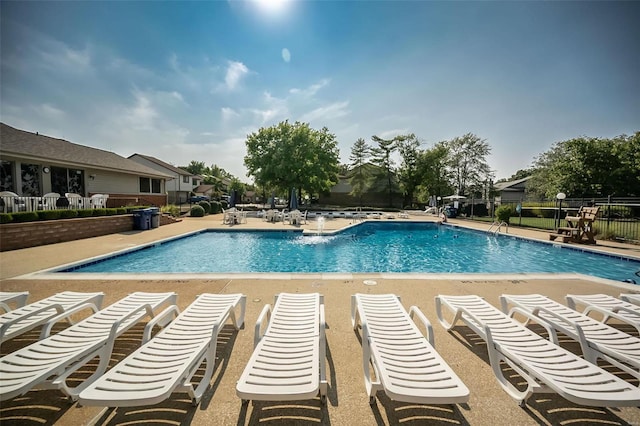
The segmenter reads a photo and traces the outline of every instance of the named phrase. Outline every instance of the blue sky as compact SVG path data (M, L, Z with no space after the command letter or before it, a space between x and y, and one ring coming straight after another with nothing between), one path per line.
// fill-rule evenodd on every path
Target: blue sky
M138 152L181 166L192 160L219 165L247 182L243 161L246 135L286 119L309 122L313 128L327 127L337 136L342 160L347 163L353 141L361 137L370 142L372 135L387 137L412 131L426 147L471 132L486 140L493 151L488 160L498 179L530 166L535 158L557 142L582 135L608 137L640 131L640 2L440 2L418 1L228 1L188 2L35 2L1 2L1 121L12 126L115 152L125 157Z

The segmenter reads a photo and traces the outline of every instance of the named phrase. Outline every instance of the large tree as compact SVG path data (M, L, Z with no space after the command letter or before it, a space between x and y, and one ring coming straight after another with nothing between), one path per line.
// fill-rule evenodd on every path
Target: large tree
M403 137L398 141L397 145L401 158L401 163L398 172L398 179L404 195L404 206L412 206L414 201L418 186L421 184L422 178L419 166L420 148L419 150L420 143L414 133Z
M444 143L448 150L448 168L452 175L455 185L456 191L461 195L465 195L468 191L468 187L475 187L482 186L483 182L493 178L492 172L486 158L490 153L491 150L486 141L471 133L467 133L461 137L457 137Z
M397 136L391 139L384 139L375 135L371 138L377 145L372 148L372 163L378 166L386 179L386 188L388 192L389 200L389 206L393 207L393 191L397 188L393 179L394 169L394 163L391 157L393 152L397 150L399 141L403 140L404 136Z
M358 197L360 206L362 206L362 195L369 189L371 182L371 175L368 168L365 166L371 154L371 148L363 138L358 138L351 149L351 153L349 158L350 162L349 165L351 169L351 175L349 182L352 188L351 195Z
M540 155L534 162L535 171L528 185L528 194L535 196L554 198L558 192L564 192L570 197L605 197L609 195L624 196L640 196L640 131L633 135L629 136L624 135L611 139L580 137L557 143L548 151Z
M268 187L280 193L288 194L292 188L298 188L298 197L302 197L303 190L312 195L329 190L338 181L337 176L339 168L339 153L335 136L329 132L326 127L320 130L313 129L306 123L295 122L293 125L286 120L276 125L262 129L249 135L246 140L247 154L244 159L244 163L248 170L249 175L254 177L256 183L264 187Z
M426 198L432 195L438 197L450 195L453 190L453 183L447 168L449 153L447 146L443 142L439 142L432 148L421 151L418 160L418 168L420 172L421 180L420 190L424 197Z

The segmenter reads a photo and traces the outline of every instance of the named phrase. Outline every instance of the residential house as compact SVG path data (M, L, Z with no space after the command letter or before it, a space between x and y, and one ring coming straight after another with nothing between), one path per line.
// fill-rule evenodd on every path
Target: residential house
M163 205L167 204L166 180L174 177L111 152L81 145L64 140L22 130L0 123L0 191L10 191L22 196L40 196L52 192L60 194L75 193L85 197L100 193L109 195L107 207L115 207L129 205Z
M518 203L523 201L526 197L525 193L527 181L532 177L530 176L518 180L496 183L492 189L498 194L496 198L496 203Z
M151 156L136 153L128 157L129 159L173 177L166 182L166 187L169 203L178 204L186 203L194 189L202 182L202 177L193 174L183 169L177 167Z

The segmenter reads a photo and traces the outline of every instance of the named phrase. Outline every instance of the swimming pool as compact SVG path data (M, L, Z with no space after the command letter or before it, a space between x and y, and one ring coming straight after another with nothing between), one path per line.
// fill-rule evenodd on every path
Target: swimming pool
M638 281L636 274L640 269L640 261L619 256L606 255L508 236L487 234L483 232L422 222L365 222L333 235L307 236L298 231L226 231L210 230L136 249L126 253L72 266L56 272L111 273L255 273L265 272L326 273L336 272L353 273L533 273L541 272L564 273L581 273L620 281L632 279Z

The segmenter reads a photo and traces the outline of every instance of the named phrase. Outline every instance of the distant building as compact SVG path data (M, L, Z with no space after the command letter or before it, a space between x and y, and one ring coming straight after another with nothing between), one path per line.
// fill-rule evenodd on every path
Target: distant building
M356 206L385 207L389 207L389 194L387 188L387 178L381 173L381 169L373 164L367 163L363 167L369 176L376 176L368 191L362 194L362 197L351 195L353 189L350 183L351 178L358 171L355 168L340 176L337 184L332 187L329 193L321 194L319 198L319 203L324 204L342 206ZM392 192L392 201L394 207L402 207L402 194L396 190ZM392 175L392 184L397 187L397 178L395 174Z
M169 203L178 204L186 203L192 191L201 183L202 179L200 176L196 175L151 156L144 155L136 153L127 158L151 168L152 168L173 177L166 182L166 188Z
M526 183L532 177L530 176L518 180L495 183L493 190L497 193L496 202L501 203L517 203L523 201L525 198Z

